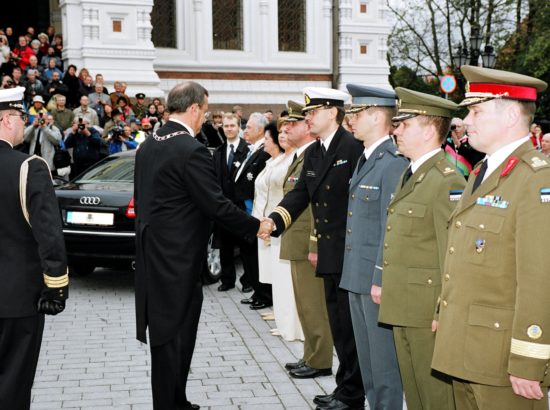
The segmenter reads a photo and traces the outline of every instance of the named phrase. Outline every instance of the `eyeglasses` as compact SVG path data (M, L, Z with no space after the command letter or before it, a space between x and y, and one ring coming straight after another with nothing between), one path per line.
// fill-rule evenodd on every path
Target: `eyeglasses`
M24 113L20 115L16 114L7 114L11 116L16 116L21 118L24 123L26 123L28 118L28 114L24 114ZM4 118L0 118L0 122L2 119Z

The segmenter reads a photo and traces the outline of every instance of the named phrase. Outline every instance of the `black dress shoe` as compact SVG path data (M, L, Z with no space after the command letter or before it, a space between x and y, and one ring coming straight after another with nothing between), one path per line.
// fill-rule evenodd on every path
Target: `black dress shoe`
M257 301L255 299L251 298L245 298L247 299L243 299L239 302L242 304L253 304Z
M304 379L307 378L313 378L321 376L328 376L332 374L331 368L323 369L316 369L308 366L304 364L303 366L289 371L289 375L294 378Z
M196 404L192 404L190 403L182 407L177 407L177 410L199 410L200 408L200 406Z
M242 291L244 293L249 293L253 291L253 288L249 285L244 286L243 284Z
M288 363L285 364L285 369L290 370L296 369L305 365L305 361L302 359L301 358L298 362Z
M335 393L333 391L333 393L326 395L316 395L313 400L314 403L320 405L325 404L329 402L335 397Z
M264 301L256 301L250 305L250 309L255 310L263 309L272 306L272 303Z
M340 401L335 398L333 398L330 402L323 404L318 405L316 409L317 410L364 410L364 405L362 406L350 406Z
M236 287L234 286L236 285L222 284L216 289L221 292L227 291Z

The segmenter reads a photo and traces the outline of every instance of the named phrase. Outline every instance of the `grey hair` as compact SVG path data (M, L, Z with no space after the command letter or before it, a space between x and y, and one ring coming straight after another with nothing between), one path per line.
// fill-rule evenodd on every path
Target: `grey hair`
M265 130L265 128L268 124L269 122L265 116L262 113L258 112L253 112L249 117L249 121L251 120L255 123L258 130Z
M187 82L176 85L170 92L167 98L167 110L171 113L181 113L186 112L189 107L195 103L201 105L204 103L206 97L208 97L208 91L201 85L192 81Z

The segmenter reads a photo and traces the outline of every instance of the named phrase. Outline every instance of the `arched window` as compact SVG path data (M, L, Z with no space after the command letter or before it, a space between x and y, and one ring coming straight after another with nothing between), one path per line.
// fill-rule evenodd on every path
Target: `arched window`
M176 39L176 21L175 0L154 0L154 3L151 15L152 31L152 40L155 47L177 48Z
M213 48L225 50L243 50L243 25L242 0L212 0L212 16L213 38Z
M279 51L302 52L306 51L306 0L278 0L278 38L279 36L278 47Z

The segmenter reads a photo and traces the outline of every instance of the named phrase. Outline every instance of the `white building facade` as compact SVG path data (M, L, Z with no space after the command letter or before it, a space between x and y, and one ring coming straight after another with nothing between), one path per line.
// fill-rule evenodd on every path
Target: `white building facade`
M65 44L64 58L67 63L86 68L93 74L102 73L109 84L117 80L128 82L128 95L139 91L151 96L163 96L176 83L187 80L198 81L210 91L210 104L284 105L288 99L300 100L303 86L344 87L346 83L355 82L387 87L389 70L386 59L386 44L389 31L384 0L107 0L59 0L59 8Z

